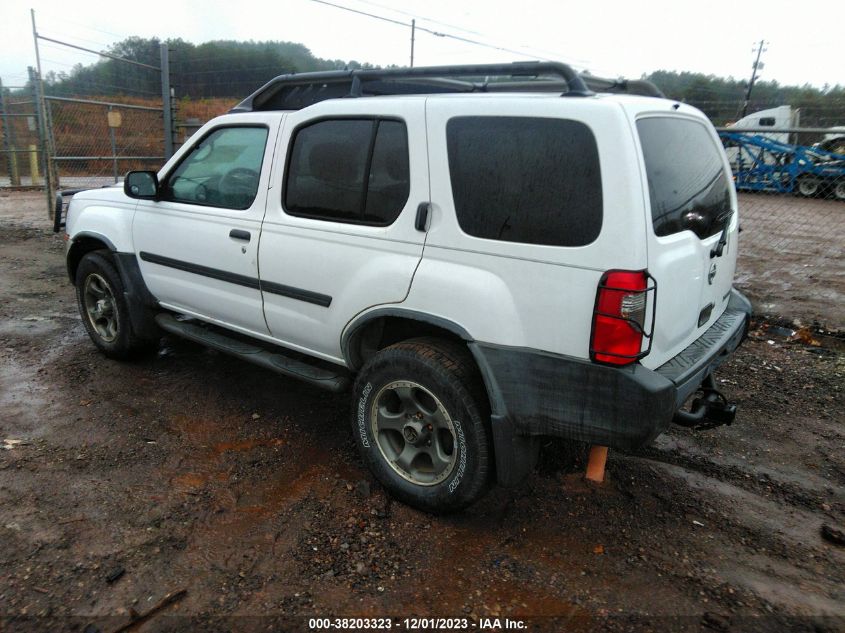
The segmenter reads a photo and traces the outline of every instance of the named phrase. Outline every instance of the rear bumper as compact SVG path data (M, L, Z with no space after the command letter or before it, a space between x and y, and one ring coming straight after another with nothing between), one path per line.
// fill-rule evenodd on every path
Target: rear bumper
M747 298L736 290L732 289L727 308L721 317L698 339L681 353L656 369L656 373L672 382L676 390L675 409L679 408L698 388L705 376L719 367L739 346L747 334L752 310L751 305Z
M697 340L680 354L656 370L650 370L638 364L620 368L599 365L583 360L521 348L504 347L475 342L470 345L481 368L491 401L494 437L500 473L508 464L500 464L499 452L510 462L519 461L512 455L508 456L512 444L517 447L525 436L554 436L627 450L633 450L651 441L668 427L676 411L698 387L705 376L721 364L739 345L747 332L751 309L749 301L736 290L732 290L729 303L723 315Z

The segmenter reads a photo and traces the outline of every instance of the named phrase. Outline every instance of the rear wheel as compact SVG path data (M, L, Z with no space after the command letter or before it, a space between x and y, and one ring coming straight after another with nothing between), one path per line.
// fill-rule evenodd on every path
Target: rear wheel
M156 342L137 337L132 329L124 286L120 276L106 253L101 251L96 251L84 255L78 267L76 277L76 291L79 310L85 328L93 342L106 356L119 359L126 358L142 349L152 346Z
M813 176L803 176L798 179L798 192L805 197L814 197L818 195L821 185L821 181L817 178Z
M422 510L435 513L455 511L470 505L484 493L492 472L492 455L486 396L474 362L466 347L437 339L417 339L392 345L368 360L355 383L355 405L352 422L355 439L362 457L377 478L394 497Z
M845 178L838 180L838 182L835 184L834 191L835 198L841 201L845 201Z

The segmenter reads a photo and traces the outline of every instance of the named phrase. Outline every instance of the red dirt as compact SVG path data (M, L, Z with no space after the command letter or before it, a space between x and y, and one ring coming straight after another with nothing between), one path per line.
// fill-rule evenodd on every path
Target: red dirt
M845 551L820 537L820 526L845 524L843 403L843 355L825 339L820 347L789 341L760 328L716 378L741 407L736 424L702 434L676 428L636 455L609 452L607 483L597 487L582 481L583 449L548 441L536 472L518 489L495 488L479 504L456 516L431 517L389 500L357 459L349 429L347 397L326 394L180 340L165 339L158 354L125 364L103 358L85 336L64 270L62 240L47 231L41 197L0 198L0 441L0 454L0 631L112 631L174 590L187 589L186 597L151 618L138 630L308 630L308 617L390 616L398 619L411 616L523 618L536 631L833 631L845 629Z

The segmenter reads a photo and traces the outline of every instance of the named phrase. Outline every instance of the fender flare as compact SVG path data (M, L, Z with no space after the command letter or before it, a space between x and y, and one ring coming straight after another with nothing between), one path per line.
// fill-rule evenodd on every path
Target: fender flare
M350 344L361 330L374 320L385 317L395 317L418 321L444 329L470 344L474 340L465 328L454 322L445 318L411 309L395 307L380 307L360 314L348 323L341 336L341 352L348 367L356 370L360 368L360 364L352 355Z
M73 243L77 241L81 238L92 238L102 242L113 252L117 252L117 249L113 242L106 236L100 233L89 231L80 231L71 238L71 242Z
M118 251L112 241L107 237L99 233L88 231L82 231L74 235L68 252L73 248L73 244L81 238L86 238L96 240L106 245L112 256L113 261L124 287L124 296L127 302L132 328L136 335L143 338L158 338L159 330L154 320L154 311L158 306L158 302L148 289L142 275L137 256L133 253ZM68 260L68 274L72 284L75 280Z

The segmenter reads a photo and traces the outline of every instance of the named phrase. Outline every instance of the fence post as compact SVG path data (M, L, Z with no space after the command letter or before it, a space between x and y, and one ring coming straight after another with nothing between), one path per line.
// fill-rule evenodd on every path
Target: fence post
M112 116L113 108L110 104L108 107L107 114L111 148L113 164L113 173L114 183L118 183L119 179L117 154L116 147L115 126L113 125Z
M48 152L47 145L47 139L43 108L43 103L41 99L39 90L40 82L34 68L28 66L29 78L33 101L35 105L36 128L38 133L40 149L39 154L39 159L41 170L45 180L48 198L50 201L48 209L52 209L52 195L50 190L49 173L47 166L46 157ZM34 174L32 184L36 185Z
M50 140L51 133L48 122L48 116L41 71L41 63L34 9L31 9L31 15L33 38L35 49L37 68L37 73L30 66L30 76L35 92L36 111L39 115L40 125L39 129L43 154L42 159L44 171L48 218L52 219L54 211L53 191L55 186L52 165L52 153L53 149Z
M0 113L2 117L3 150L6 154L7 158L7 165L11 186L19 186L20 182L19 173L17 167L17 156L15 151L14 132L9 120L5 102L4 89L0 79Z
M173 122L172 99L170 80L170 73L169 50L166 42L160 43L160 65L162 93L163 120L164 134L164 149L165 161L172 157L174 150L174 133Z
M44 93L43 81L41 87L44 102L45 114L45 128L47 136L47 143L48 153L46 158L50 176L50 182L54 191L60 190L60 182L58 170L58 164L55 160L56 150L52 112L52 103L48 96Z

